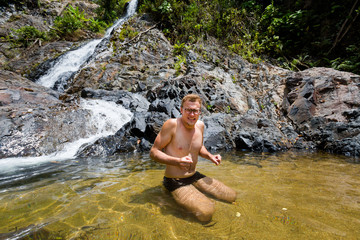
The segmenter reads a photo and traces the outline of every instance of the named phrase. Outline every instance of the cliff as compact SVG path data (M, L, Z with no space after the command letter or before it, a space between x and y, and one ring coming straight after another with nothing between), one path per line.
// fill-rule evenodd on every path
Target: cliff
M59 150L62 143L72 141L84 135L81 125L86 120L87 112L78 107L79 98L93 98L116 102L133 112L133 118L114 135L102 138L91 144L83 146L77 156L106 156L124 152L141 151L148 151L163 122L167 119L180 116L180 100L186 93L198 93L204 101L201 119L205 122L206 128L204 139L204 145L212 151L234 149L252 151L276 152L292 149L307 150L323 150L358 157L360 153L360 94L360 76L327 68L314 68L299 72L293 72L264 63L258 64L250 64L239 56L231 53L211 38L184 46L174 46L166 39L153 20L147 15L136 15L119 28L114 30L109 41L101 44L96 48L95 53L68 81L64 92L59 92L39 86L33 81L54 65L61 54L82 44L86 41L74 42L68 41L37 43L25 49L13 49L6 42L0 47L2 68L0 76L0 135L0 157L23 156L37 156L51 153ZM124 36L124 29L133 33ZM3 20L3 28L10 20Z

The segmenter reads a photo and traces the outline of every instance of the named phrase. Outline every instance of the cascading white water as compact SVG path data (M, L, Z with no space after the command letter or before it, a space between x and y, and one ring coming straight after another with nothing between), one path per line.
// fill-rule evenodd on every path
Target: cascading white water
M89 134L86 138L83 138L71 143L65 144L62 150L47 156L14 158L0 159L0 173L8 173L18 169L23 169L30 166L52 161L57 161L74 158L80 147L84 144L93 142L102 137L114 134L126 123L131 119L132 113L116 103L102 100L89 100L81 99L80 107L88 110L91 114L91 120L84 119L84 126ZM53 88L56 82L60 82L64 83L73 73L77 72L82 65L93 55L96 47L100 42L109 37L113 29L121 25L130 17L135 14L138 0L130 0L126 16L117 21L113 26L109 28L103 38L94 40L75 50L69 52L60 57L57 63L43 76L36 83L49 88Z
M73 73L77 72L82 64L88 59L92 56L97 45L103 40L98 39L90 42L80 48L76 50L71 51L63 55L52 68L48 70L47 74L44 75L37 80L37 83L41 85L49 88L53 88L56 82L60 82L63 84L70 78Z
M74 142L68 143L64 145L63 150L46 156L34 157L11 158L1 159L0 162L0 173L10 172L19 168L23 168L29 166L44 163L44 162L57 161L74 158L79 148L84 144L93 142L99 138L102 137L114 134L126 123L131 119L132 113L116 103L102 100L89 100L81 99L81 103L80 106L84 109L89 110L91 117L84 125L88 132L92 132L95 128L97 133L92 134L85 138L80 139Z
M106 33L102 39L96 39L91 41L79 48L75 50L69 52L60 57L55 65L44 75L37 80L37 83L41 85L49 88L53 88L56 82L64 85L71 76L78 71L81 66L92 56L96 48L100 42L109 37L113 29L121 25L130 17L135 14L138 0L133 0L129 2L129 3L126 15L122 18L117 21L113 26L107 29Z

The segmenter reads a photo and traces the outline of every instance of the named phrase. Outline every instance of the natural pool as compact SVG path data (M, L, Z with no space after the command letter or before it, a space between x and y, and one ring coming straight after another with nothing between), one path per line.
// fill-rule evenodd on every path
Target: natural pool
M201 159L198 166L199 171L209 176L217 178L238 191L238 198L235 204L230 204L216 200L216 211L211 222L205 225L200 223L190 214L178 207L161 185L164 167L150 160L147 155L132 154L108 159L77 159L51 162L18 170L14 172L0 175L0 239L192 239L360 239L360 165L350 158L322 153L302 153L292 152L272 154L261 154L238 152L222 153L223 159L221 166L215 166L208 161Z

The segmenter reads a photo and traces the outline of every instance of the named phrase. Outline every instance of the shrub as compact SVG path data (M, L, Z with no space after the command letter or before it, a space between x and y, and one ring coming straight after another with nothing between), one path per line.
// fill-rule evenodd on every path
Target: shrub
M119 34L119 39L121 42L125 40L127 38L129 38L129 40L137 36L139 33L133 28L127 24L123 26Z
M257 62L262 59L266 59L295 70L301 70L308 67L317 66L331 66L338 69L359 73L360 60L359 51L360 7L357 1L345 0L340 3L336 0L324 1L309 1L297 0L293 1L231 0L217 0L209 1L189 0L185 1L173 0L142 0L138 11L149 13L159 22L163 32L173 44L178 42L183 43L194 43L209 36L216 38L231 50L242 56L251 62Z
M107 28L107 24L105 22L98 19L91 18L89 19L85 16L84 11L80 11L78 7L74 8L73 6L69 5L62 16L56 17L53 28L52 35L57 36L61 38L73 35L79 29L87 29L95 33L99 32L103 32Z
M69 35L75 32L76 30L84 27L84 22L89 20L85 18L83 10L81 13L78 7L74 8L70 5L69 5L63 15L63 16L55 18L54 26L53 26L58 36L64 36Z
M95 0L95 1L99 6L96 10L97 15L98 15L100 20L104 21L109 24L112 23L120 16L124 13L126 3L130 0Z
M103 21L97 20L99 19L90 18L88 23L88 27L91 31L96 33L98 32L102 32L108 27L106 23Z
M46 33L39 30L32 26L25 26L18 29L16 30L12 29L12 33L8 36L8 40L13 43L15 47L27 47L32 43L37 40L48 40L48 37Z

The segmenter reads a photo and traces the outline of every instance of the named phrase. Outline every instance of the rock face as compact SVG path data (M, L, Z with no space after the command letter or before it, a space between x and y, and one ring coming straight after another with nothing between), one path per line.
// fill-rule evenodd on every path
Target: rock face
M332 152L344 154L350 156L359 156L360 147L359 136L360 131L359 127L360 115L359 109L360 105L360 76L348 73L325 68L316 68L307 70L299 73L295 73L286 80L286 93L284 97L283 108L287 115L293 122L298 132L303 134L302 140L313 142L316 148Z
M62 95L50 89L38 85L29 80L8 71L1 71L0 77L0 158L8 157L29 156L38 156L55 152L61 150L64 143L73 141L86 136L86 132L83 126L89 114L86 110L79 109L75 100L70 96Z
M11 32L25 26L32 26L41 31L46 32L50 29L56 17L61 15L69 4L79 8L88 17L94 16L94 11L97 7L97 5L89 1L77 1L73 3L67 0L60 1L46 0L40 0L36 1L29 0L15 1L21 3L17 5L10 4L8 7L0 7L0 37L6 38ZM37 40L26 49L19 47L14 47L11 43L4 41L1 42L0 49L0 67L3 69L15 72L22 76L34 79L34 75L40 74L33 71L42 63L42 70L46 70L43 63L50 59L52 59L70 49L78 45L76 42L62 41L47 43L42 43L41 41ZM90 34L85 34L81 37L90 38L95 37Z
M0 157L42 155L58 150L58 143L72 141L86 134L81 126L89 113L78 107L78 98L101 99L122 105L133 113L133 118L113 135L101 138L93 143L82 146L78 153L78 157L97 156L107 156L119 153L149 150L163 123L168 119L180 117L180 105L182 97L189 93L198 93L203 101L201 120L205 123L204 145L211 151L234 149L250 151L269 152L283 151L293 148L299 149L322 150L353 156L360 156L360 109L360 76L323 68L315 68L300 72L293 72L265 64L251 64L245 61L241 57L230 53L211 38L182 49L181 53L174 51L174 46L168 41L150 18L145 15L132 18L122 27L114 30L109 43L100 45L96 51L97 55L87 62L69 82L69 88L62 94L39 86L28 79L34 79L51 60L39 65L38 69L27 74L27 79L18 75L23 67L16 71L16 63L12 68L13 72L3 71L0 76L1 107L0 146ZM138 33L135 37L120 37L122 28ZM24 55L24 61L39 54L39 49ZM64 48L58 47L63 51L71 47L73 43L66 43ZM50 44L41 48L51 48Z

